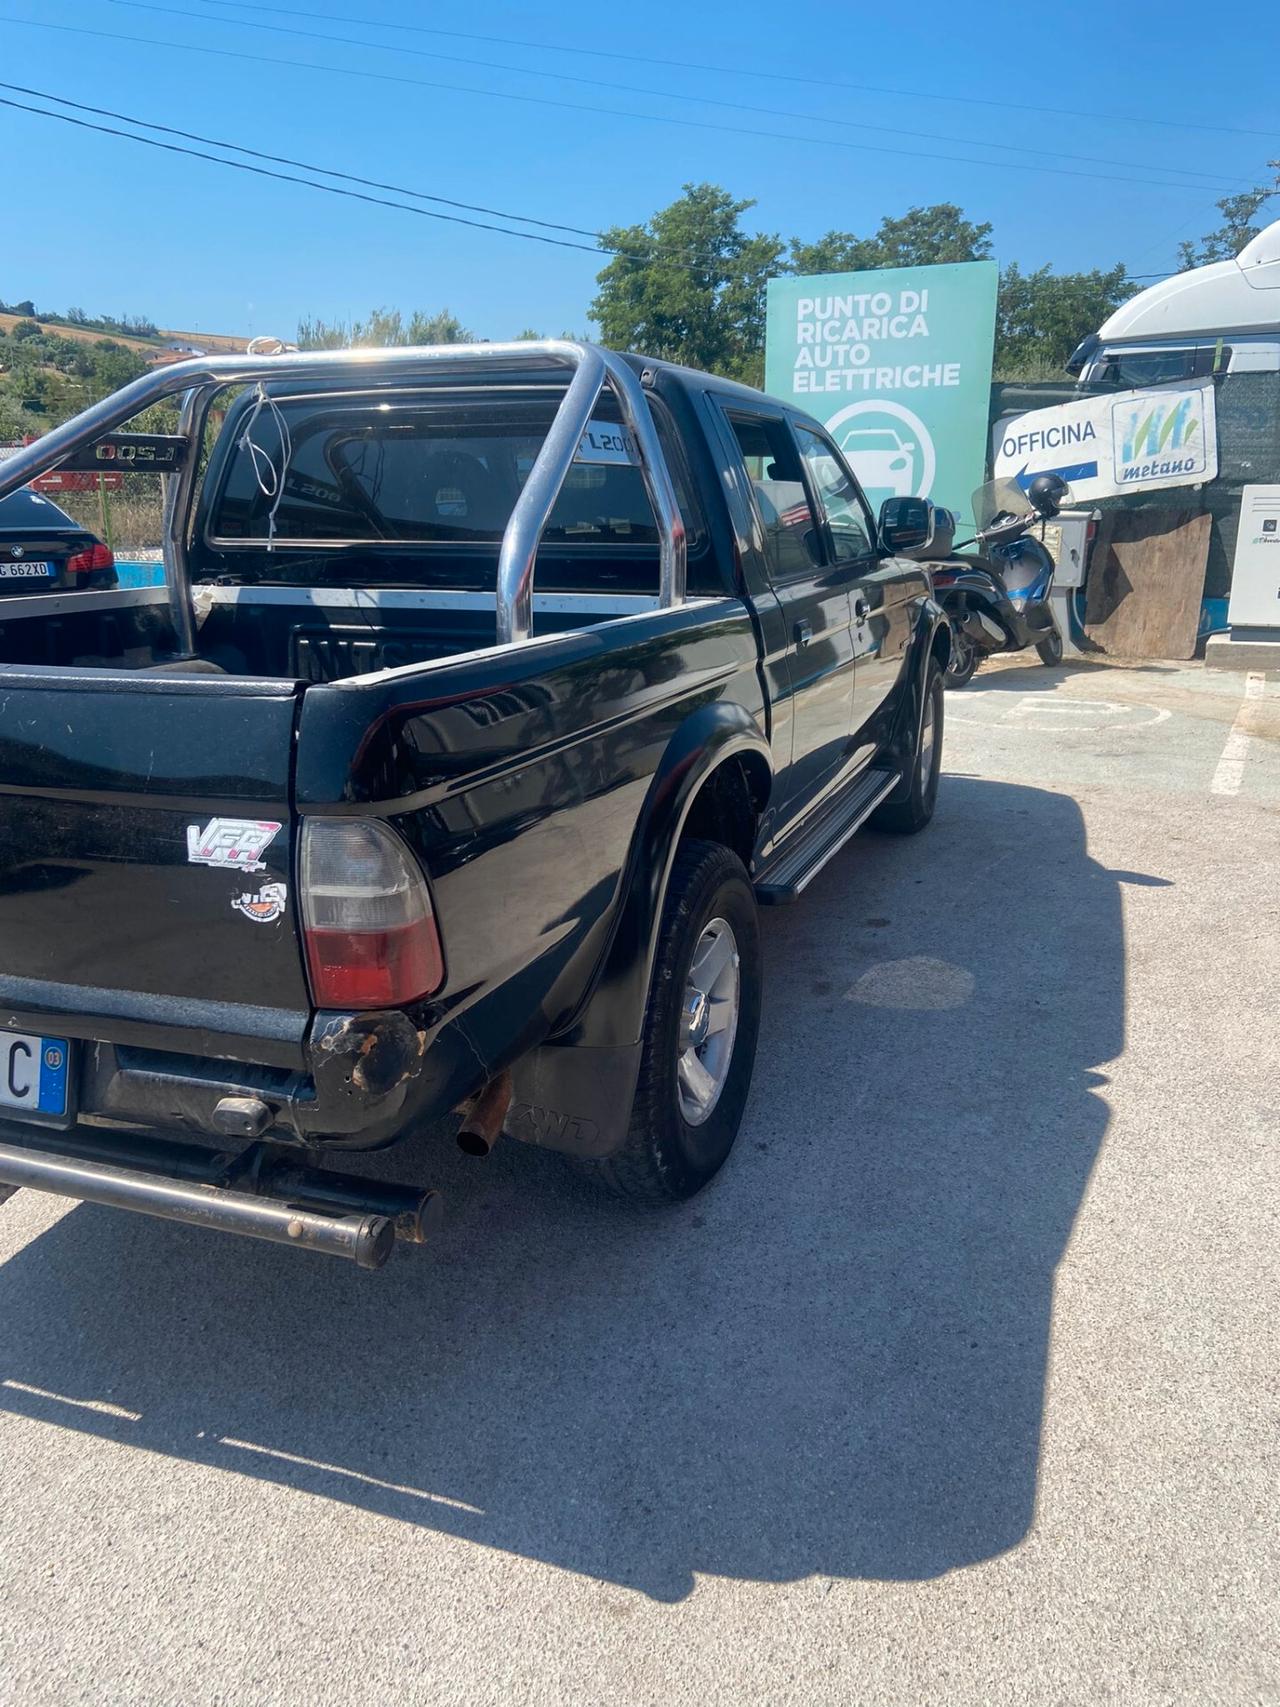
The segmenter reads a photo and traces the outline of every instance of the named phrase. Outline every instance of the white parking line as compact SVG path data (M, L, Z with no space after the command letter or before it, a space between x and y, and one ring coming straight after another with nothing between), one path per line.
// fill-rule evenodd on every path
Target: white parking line
M1244 727L1249 701L1263 697L1266 678L1262 672L1249 672L1246 678L1243 701L1231 728L1210 784L1210 792L1219 795L1236 795L1242 786L1245 763L1253 740Z

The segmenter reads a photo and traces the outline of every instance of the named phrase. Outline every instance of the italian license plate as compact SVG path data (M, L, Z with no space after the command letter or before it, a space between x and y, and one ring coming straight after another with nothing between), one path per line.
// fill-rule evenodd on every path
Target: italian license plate
M61 1039L0 1031L0 1105L33 1113L59 1116L65 1114L67 1105L69 1044Z
M56 574L56 567L54 563L46 560L25 560L23 561L0 562L0 579L12 579L53 578Z

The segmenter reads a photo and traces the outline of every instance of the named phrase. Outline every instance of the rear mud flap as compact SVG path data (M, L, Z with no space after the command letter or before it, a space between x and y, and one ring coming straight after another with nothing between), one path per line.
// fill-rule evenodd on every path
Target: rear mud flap
M583 1158L602 1159L616 1153L626 1139L643 1045L635 1045L600 1047L546 1044L531 1052L513 1068L514 1098L505 1123L507 1133L518 1140Z

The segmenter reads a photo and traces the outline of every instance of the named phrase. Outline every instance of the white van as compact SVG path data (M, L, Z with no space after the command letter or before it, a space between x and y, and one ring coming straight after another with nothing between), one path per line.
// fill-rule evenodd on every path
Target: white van
M1067 365L1082 387L1109 386L1125 389L1206 377L1216 373L1280 371L1280 224L1279 220L1261 231L1234 260L1218 262L1178 274L1144 290L1119 307L1098 330L1079 345Z

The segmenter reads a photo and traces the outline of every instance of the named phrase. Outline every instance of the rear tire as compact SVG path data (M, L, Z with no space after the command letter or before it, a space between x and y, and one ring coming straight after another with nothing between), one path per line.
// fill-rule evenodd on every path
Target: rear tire
M642 1057L626 1140L620 1152L587 1166L614 1194L648 1205L678 1202L698 1192L723 1165L736 1139L751 1082L760 1017L762 966L756 898L740 858L720 844L691 838L679 847L669 880L644 1025ZM711 991L699 1009L700 979ZM715 978L698 970L722 966Z
M960 630L952 628L952 649L948 666L942 678L944 687L950 691L964 687L971 680L981 660L979 651L971 639Z
M1064 651L1063 641L1060 633L1055 627L1050 636L1036 646L1037 653L1043 663L1048 666L1055 666L1062 662Z
M870 820L874 827L898 834L914 834L925 828L933 816L940 776L944 710L943 673L931 655L925 673L923 713L919 722L913 755L910 791L903 800L889 802L879 808Z

